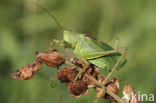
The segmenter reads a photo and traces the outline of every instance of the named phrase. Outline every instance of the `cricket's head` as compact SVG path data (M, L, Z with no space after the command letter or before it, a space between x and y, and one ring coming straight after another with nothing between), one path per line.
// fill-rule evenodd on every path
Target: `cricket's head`
M76 44L77 46L78 41L84 37L85 36L78 33L67 31L65 30L63 33L63 40L71 46L71 48L75 48Z

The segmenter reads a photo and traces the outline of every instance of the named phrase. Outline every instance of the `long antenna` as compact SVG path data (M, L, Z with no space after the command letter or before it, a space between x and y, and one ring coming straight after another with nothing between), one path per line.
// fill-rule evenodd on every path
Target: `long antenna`
M32 2L35 4L39 7L46 12L47 12L48 15L51 16L58 26L61 31L63 31L64 30L60 23L59 23L55 17L47 8L43 6L39 0L36 1L38 2Z

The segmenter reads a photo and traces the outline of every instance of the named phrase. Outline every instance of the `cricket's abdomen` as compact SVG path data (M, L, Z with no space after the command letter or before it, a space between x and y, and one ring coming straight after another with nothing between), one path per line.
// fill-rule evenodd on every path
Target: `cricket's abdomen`
M113 48L105 43L103 42L99 42L97 41L86 37L86 38L81 39L78 43L74 50L75 55L81 60L85 59L91 63L101 68L109 67L112 68L118 60L121 55L121 53L114 53L109 55L103 56L96 58L92 58L90 54L90 53L94 53L106 51L113 50ZM120 67L123 63L124 65L125 60L124 60L119 64Z

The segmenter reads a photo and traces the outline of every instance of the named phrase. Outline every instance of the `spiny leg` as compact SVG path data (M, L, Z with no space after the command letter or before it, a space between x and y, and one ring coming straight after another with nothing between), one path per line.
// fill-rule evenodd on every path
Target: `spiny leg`
M114 37L114 38L106 42L108 44L112 43L114 40L118 40L119 38L118 37Z
M122 48L123 52L122 54L116 63L111 71L107 76L103 82L102 85L106 84L105 83L109 78L117 67L126 54L127 50L127 48Z
M107 45L108 43L108 45L114 41L115 40L116 40L115 49L119 48L118 47L119 42L119 38L117 37L113 38L113 39L106 42Z
M119 42L119 38L117 38L116 41L115 49L118 49Z
M101 82L102 88L100 88L104 90L103 92L102 90L102 94L106 92L106 90L105 92L106 88L108 93L108 91L111 92L108 88L105 87L105 83L109 78L114 71L117 67L122 59L123 59L126 54L127 50L127 48L120 48L124 51L123 52L119 59L116 63L111 71L102 83ZM117 96L112 93L111 93L114 97L118 98ZM98 101L96 100L93 102L96 103ZM120 102L122 103L122 101ZM119 100L120 100L121 99L119 99Z

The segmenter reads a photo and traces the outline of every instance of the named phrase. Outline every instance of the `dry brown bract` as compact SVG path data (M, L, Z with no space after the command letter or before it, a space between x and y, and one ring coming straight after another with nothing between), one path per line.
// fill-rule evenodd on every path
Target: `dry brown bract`
M24 80L31 79L35 74L41 67L42 65L42 61L41 63L38 59L34 62L36 63L30 64L29 64L23 67L18 70L16 70L13 74L12 72L11 78L14 79Z
M40 59L40 61L41 61L47 65L51 67L57 67L61 66L64 62L64 59L61 54L56 51L52 51L54 52L39 52L41 53L37 52L36 53L36 57Z

